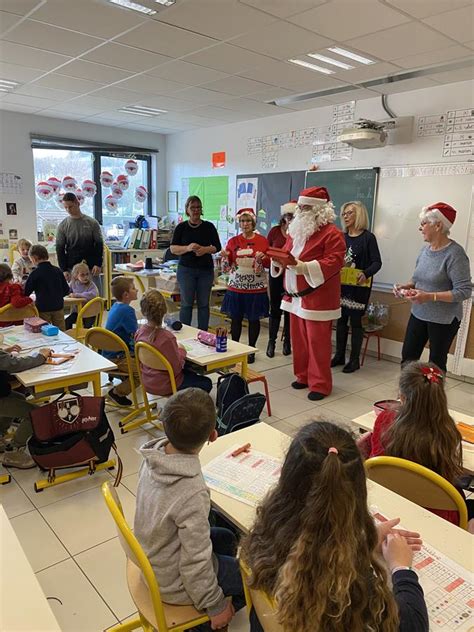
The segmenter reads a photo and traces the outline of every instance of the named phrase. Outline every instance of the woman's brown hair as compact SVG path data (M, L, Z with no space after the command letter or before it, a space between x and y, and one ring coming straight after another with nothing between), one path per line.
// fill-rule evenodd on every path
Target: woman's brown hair
M328 422L312 422L300 430L292 442L285 459L279 482L257 510L256 523L244 541L242 555L251 570L250 586L263 590L275 599L278 620L287 632L345 632L351 630L373 630L379 632L394 632L398 630L398 615L395 601L387 583L386 571L378 551L378 537L374 522L368 510L365 472L359 451L351 435L342 428Z
M188 212L188 208L191 203L199 203L201 206L201 214L203 214L202 207L202 203L201 199L197 196L196 195L192 195L187 198L185 205L185 214L189 216Z
M463 471L462 462L462 439L449 412L444 385L444 376L437 366L431 363L413 362L406 365L401 372L399 383L399 391L402 402L394 423L388 429L383 438L385 454L410 460L431 469L453 484ZM423 373L423 369L432 369L439 377L431 380Z

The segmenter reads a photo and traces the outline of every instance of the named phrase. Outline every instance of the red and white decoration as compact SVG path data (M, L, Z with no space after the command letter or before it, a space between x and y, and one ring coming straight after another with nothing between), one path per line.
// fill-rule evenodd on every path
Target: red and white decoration
M100 175L100 179L101 185L105 188L109 188L112 186L114 179L113 180L113 175L111 172L107 171L103 171Z
M422 220L435 221L439 221L449 230L455 222L457 211L453 207L446 203L442 202L439 202L423 208L419 218Z
M56 206L60 209L64 209L63 201L64 193L58 193L58 194L55 199Z
M118 183L119 182L114 181L111 187L111 192L113 197L117 199L117 200L121 198L123 194L123 191L121 187Z
M76 188L75 194L78 202L80 206L84 203L85 199L85 197L82 189L78 188L77 190Z
M117 211L118 207L117 200L113 195L108 195L105 199L104 203L105 203L106 208L113 213Z
M87 179L83 181L82 186L82 191L85 197L90 198L94 197L96 195L97 191L97 187L96 183L92 180Z
M119 187L120 187L122 191L126 191L129 187L129 181L128 176L124 174L121 174L117 176L116 182Z
M142 184L135 189L135 197L136 201L140 203L144 203L146 201L148 194L146 187L145 188Z
M131 176L135 176L138 170L138 165L136 161L132 159L128 159L125 163L124 167L126 172Z
M53 189L51 185L46 181L40 181L36 186L36 193L39 198L43 200L49 200L53 195Z
M65 176L62 181L62 185L65 190L69 192L75 192L75 191L77 187L77 182L75 178L71 176Z
M48 178L47 182L52 188L53 189L53 193L56 194L59 190L61 186L61 181L57 178L53 176L49 178Z

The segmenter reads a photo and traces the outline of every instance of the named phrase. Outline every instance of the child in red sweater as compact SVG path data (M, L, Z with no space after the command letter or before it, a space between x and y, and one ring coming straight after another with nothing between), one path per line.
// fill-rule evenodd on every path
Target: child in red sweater
M22 285L13 282L13 274L9 265L1 262L0 267L0 307L10 304L15 308L21 308L33 302L32 299L24 296ZM14 322L0 322L0 327L4 327L12 325L22 324L22 321L16 321Z

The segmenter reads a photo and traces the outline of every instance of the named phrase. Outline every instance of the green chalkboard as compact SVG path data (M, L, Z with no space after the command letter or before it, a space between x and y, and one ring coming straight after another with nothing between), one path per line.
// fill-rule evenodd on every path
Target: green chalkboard
M350 201L359 201L365 204L367 208L369 216L369 228L373 229L378 173L380 168L366 168L362 169L356 169L325 171L307 171L306 176L305 187L320 186L326 187L329 193L337 214L337 225L341 227L340 218L340 209L343 204Z

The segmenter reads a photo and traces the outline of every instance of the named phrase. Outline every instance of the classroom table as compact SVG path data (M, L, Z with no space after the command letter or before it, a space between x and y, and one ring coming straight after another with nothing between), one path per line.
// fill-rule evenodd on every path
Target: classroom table
M26 332L22 325L4 328L4 336L3 347L15 344L19 344L24 351L30 350L36 350L42 347L51 348L58 352L67 352L76 348L79 352L73 360L57 366L45 364L35 368L14 374L16 378L23 386L33 389L36 394L55 389L61 389L87 382L92 382L94 395L101 396L101 372L108 372L117 368L115 364L77 341L63 332L59 332L58 336L45 336L39 333L33 334Z
M469 472L474 472L474 445L465 441L462 442L463 454L463 467ZM373 429L376 417L376 414L373 410L352 420L358 427L371 432ZM474 417L451 409L448 411L455 422L460 422L471 425L474 425Z
M245 344L232 341L229 336L227 344L227 351L222 353L217 353L214 348L210 347L210 353L204 356L194 356L191 351L187 353L187 360L198 367L206 373L212 373L220 369L230 367L235 365L241 362L241 373L242 377L246 378L248 365L248 355L257 352L258 349ZM190 339L196 339L199 329L184 324L179 332L171 330L177 339L178 343Z
M56 619L10 522L2 505L0 505L0 617L0 630L7 632L60 632L61 629Z

